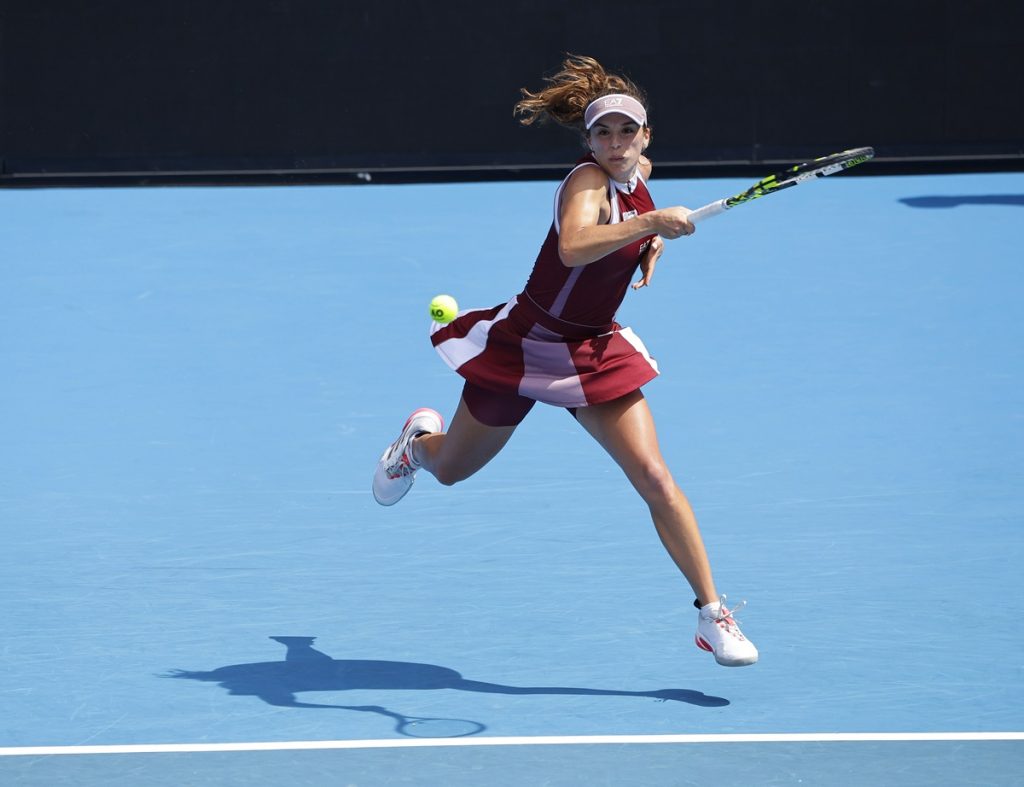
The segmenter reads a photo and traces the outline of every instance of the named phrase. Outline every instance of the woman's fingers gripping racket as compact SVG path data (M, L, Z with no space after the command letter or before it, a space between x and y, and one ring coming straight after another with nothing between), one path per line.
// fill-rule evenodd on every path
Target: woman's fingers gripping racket
M691 212L686 208L678 206L659 209L653 212L656 223L657 234L669 240L692 234L694 230L693 224L690 219Z

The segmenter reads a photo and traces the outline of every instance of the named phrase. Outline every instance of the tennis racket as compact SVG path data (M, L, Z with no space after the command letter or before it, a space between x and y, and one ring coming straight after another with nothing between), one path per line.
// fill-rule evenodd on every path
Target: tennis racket
M689 213L687 219L694 224L722 213L734 207L799 184L812 179L823 177L848 169L871 159L875 155L872 147L861 147L840 152L797 165L759 181L742 193L712 202Z

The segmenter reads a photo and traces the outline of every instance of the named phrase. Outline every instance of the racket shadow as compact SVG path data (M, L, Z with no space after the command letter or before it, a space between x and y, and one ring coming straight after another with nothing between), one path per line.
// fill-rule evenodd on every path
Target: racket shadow
M397 661L336 659L313 648L315 637L293 637L275 636L270 638L284 645L287 650L283 661L228 665L208 671L173 670L162 677L217 683L232 696L254 696L273 706L303 708L329 708L372 713L385 716L395 721L397 733L421 738L424 730L446 728L455 732L446 732L435 737L459 737L483 732L487 726L473 721L410 718L379 705L348 706L302 702L296 696L305 692L360 690L432 690L449 689L474 692L515 695L553 695L626 696L681 702L703 707L722 707L730 704L727 699L688 689L674 688L646 691L560 686L514 686L464 678L459 672L450 668L431 664ZM461 724L440 725L435 722L466 722Z

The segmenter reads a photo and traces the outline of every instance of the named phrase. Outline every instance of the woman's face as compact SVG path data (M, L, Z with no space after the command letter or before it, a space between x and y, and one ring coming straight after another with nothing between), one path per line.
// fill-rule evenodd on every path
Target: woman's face
M612 113L599 118L588 132L587 141L599 165L614 179L623 183L629 181L634 175L642 153L649 141L650 133L648 127L642 127L624 114Z

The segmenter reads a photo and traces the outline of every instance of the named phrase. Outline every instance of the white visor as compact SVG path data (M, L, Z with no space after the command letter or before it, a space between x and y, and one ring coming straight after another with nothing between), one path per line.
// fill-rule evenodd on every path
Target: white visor
M613 94L600 97L589 104L585 110L584 119L585 129L589 130L598 119L608 114L617 113L625 115L635 122L642 126L646 125L647 119L647 114L643 105L633 97L623 94Z

